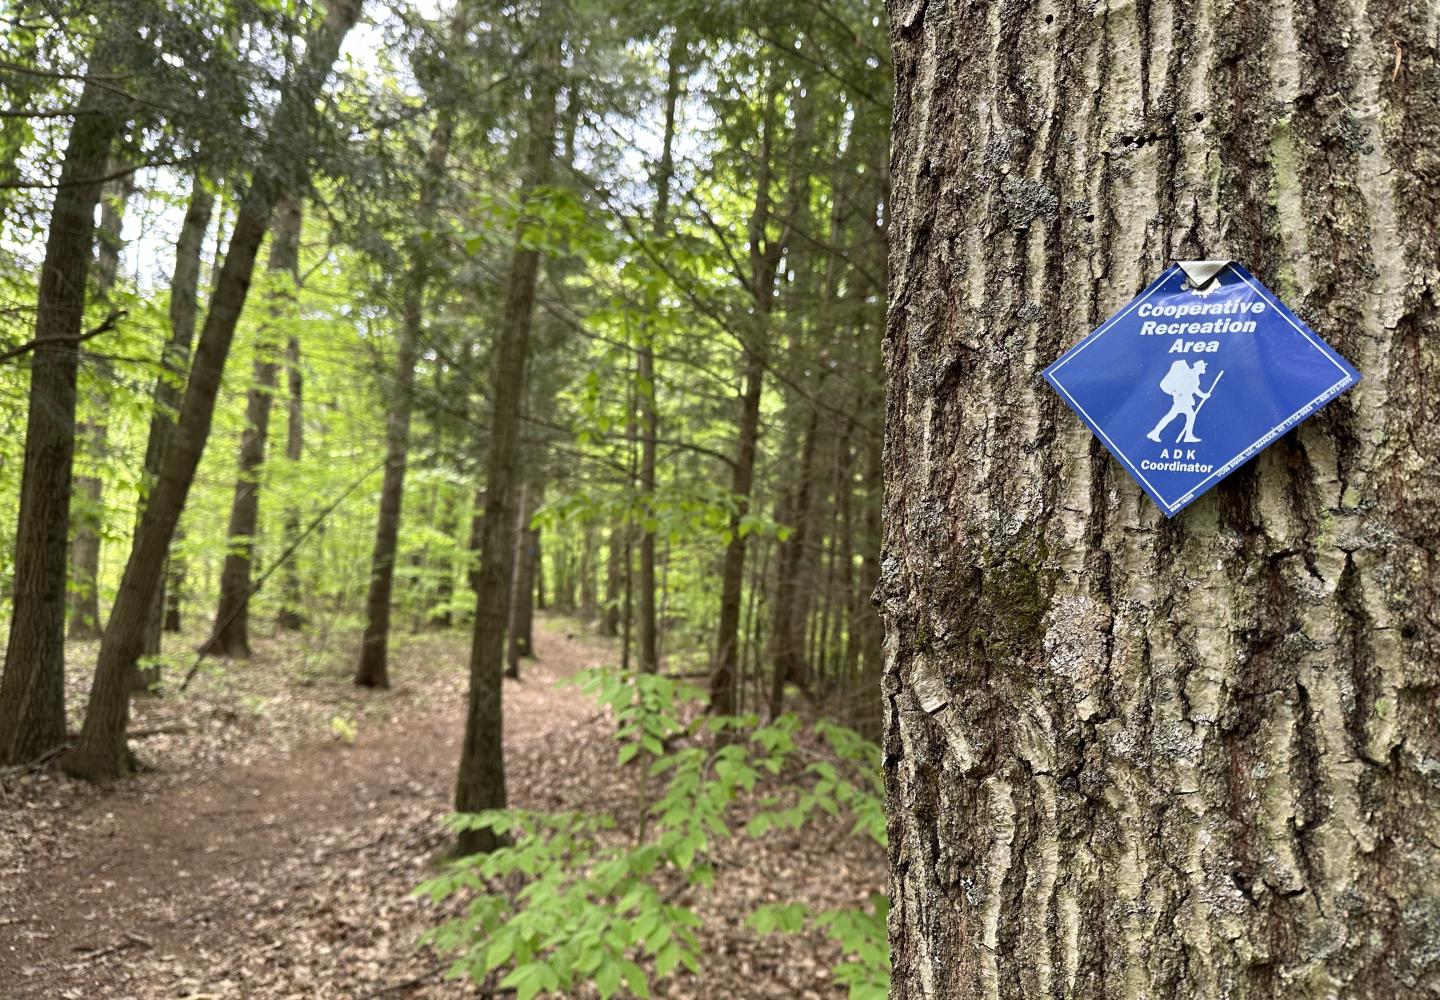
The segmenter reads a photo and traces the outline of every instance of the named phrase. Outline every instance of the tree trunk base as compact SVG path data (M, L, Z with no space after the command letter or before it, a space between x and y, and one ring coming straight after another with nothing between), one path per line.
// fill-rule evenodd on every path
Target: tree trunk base
M127 745L117 751L112 747L86 747L78 745L61 758L61 769L70 777L98 785L108 784L138 773L140 769L139 762Z
M512 845L510 837L488 829L467 830L458 835L456 843L448 849L441 852L440 858L445 861L454 861L476 855L487 854Z
M162 667L157 664L149 666L138 667L131 685L131 693L135 696L160 697L161 693L160 687L162 680Z
M253 655L246 639L231 636L221 633L210 638L196 649L197 654L203 656L216 656L234 659L248 660Z
M383 663L376 665L368 662L362 658L354 680L354 686L372 689L389 689L391 685L388 679L388 671Z

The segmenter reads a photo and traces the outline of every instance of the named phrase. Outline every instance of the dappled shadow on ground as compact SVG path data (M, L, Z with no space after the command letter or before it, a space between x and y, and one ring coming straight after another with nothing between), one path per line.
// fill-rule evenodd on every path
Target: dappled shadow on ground
M454 997L486 995L474 986L444 980L447 962L415 942L441 916L431 904L408 897L447 842L441 821L449 809L463 720L468 652L463 635L434 633L401 639L393 654L393 692L360 692L350 686L345 642L328 642L323 656L299 637L261 639L256 660L206 671L185 696L140 702L134 728L157 732L136 745L151 770L109 791L66 780L53 767L0 778L0 983L7 998L109 998ZM759 903L798 900L820 907L853 905L884 886L880 850L859 847L838 822L832 828L728 844L719 858L716 892L687 899L706 919L703 974L661 984L663 995L700 998L836 996L825 970L837 957L835 946L816 938L758 938L742 922ZM526 664L522 682L505 682L506 742L512 804L526 809L604 811L633 824L643 798L639 768L615 766L614 724L578 691L556 681L609 659L613 651L566 620L548 619L537 632L538 660Z

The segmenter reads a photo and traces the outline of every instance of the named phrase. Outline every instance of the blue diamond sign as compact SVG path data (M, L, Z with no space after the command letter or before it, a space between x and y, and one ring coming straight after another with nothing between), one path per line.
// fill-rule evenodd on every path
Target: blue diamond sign
M1137 297L1043 371L1045 378L1168 517L1172 516L1360 379L1361 375L1246 270L1234 261L1197 261L1174 264Z

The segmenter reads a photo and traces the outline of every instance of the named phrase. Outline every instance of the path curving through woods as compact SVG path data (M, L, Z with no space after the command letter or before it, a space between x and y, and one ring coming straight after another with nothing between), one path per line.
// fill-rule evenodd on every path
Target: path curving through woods
M450 808L463 719L467 649L459 634L400 647L395 692L351 693L343 666L290 688L290 697L314 699L319 719L336 703L355 734L313 732L274 752L262 748L247 762L222 767L202 753L196 766L167 771L165 756L141 744L158 769L105 792L75 784L51 770L7 784L0 803L0 877L0 992L7 1000L438 997L483 996L471 985L443 980L444 960L415 943L436 917L430 903L408 898L447 841L440 822ZM843 996L827 982L825 967L836 958L824 942L757 938L742 927L750 907L783 896L839 906L882 885L879 855L856 862L853 845L828 847L813 838L781 838L745 858L706 905L706 969L702 978L668 983L669 996ZM637 800L633 772L614 767L613 725L579 690L556 681L614 658L609 643L582 634L575 623L551 617L537 627L537 659L524 664L522 682L505 682L506 745L512 803L528 808L605 810L632 816ZM174 740L205 740L220 726L242 726L244 695L232 711L210 705L207 729Z

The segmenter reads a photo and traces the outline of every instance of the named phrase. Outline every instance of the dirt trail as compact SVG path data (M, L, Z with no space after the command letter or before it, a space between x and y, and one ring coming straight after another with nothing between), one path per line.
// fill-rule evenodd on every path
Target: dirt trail
M407 970L402 942L394 942L396 913L344 913L345 896L394 882L396 909L421 916L403 894L425 875L424 861L444 842L437 820L449 810L463 721L463 662L433 710L358 731L355 742L316 742L228 771L152 791L140 780L82 804L64 819L63 851L21 874L0 900L0 995L9 998L199 996L252 996L288 980L296 996L347 996L351 990L324 971L338 950L355 969L344 981L395 982L433 969L433 957ZM505 682L507 753L525 759L561 731L575 730L596 712L580 692L553 681L604 661L605 648L568 637L558 623L537 630L537 661L526 664L522 683ZM284 976L266 975L281 949L292 953L307 929L274 920L292 908L305 911L315 893L339 892L329 928L319 928L314 968L284 960ZM470 991L449 983L436 995L464 995Z
M430 861L448 842L440 820L449 813L465 703L467 645L459 634L418 639L394 654L392 693L355 692L340 658L321 673L296 681L291 665L257 663L234 675L245 687L200 705L221 721L182 741L228 741L216 748L146 743L140 749L159 769L101 792L48 772L0 795L0 998L7 1000L124 1000L266 998L464 997L490 994L441 977L448 963L416 942L437 920L432 904L408 896L432 872ZM759 938L745 928L744 917L763 901L802 900L817 908L854 904L883 886L883 856L857 847L837 825L834 840L818 830L738 844L717 856L719 891L696 901L705 919L703 975L666 982L662 994L685 998L844 997L827 976L837 950L822 938ZM537 621L537 660L525 662L523 682L505 682L507 777L512 805L529 809L604 811L622 819L635 816L637 770L615 766L614 723L576 688L555 683L579 670L614 660L612 647L559 618ZM245 726L308 712L313 723L288 751L254 750L255 741L286 743L282 733ZM331 711L358 719L353 743L323 735ZM255 707L262 665L273 679L269 707ZM174 701L142 706L142 712L181 711ZM244 753L252 760L227 766L223 762Z

